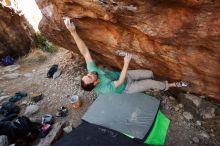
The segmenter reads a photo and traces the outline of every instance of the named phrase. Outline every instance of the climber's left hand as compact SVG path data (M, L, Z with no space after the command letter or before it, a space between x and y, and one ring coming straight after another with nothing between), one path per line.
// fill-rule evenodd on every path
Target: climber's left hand
M70 18L68 17L64 17L63 20L64 18L64 23L68 30L71 31L75 31L76 28L73 22L70 22Z

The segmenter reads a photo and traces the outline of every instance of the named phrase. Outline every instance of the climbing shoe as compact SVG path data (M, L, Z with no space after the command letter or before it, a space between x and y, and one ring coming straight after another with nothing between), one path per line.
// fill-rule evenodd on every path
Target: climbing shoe
M56 64L55 64L51 66L47 74L48 79L49 78L52 78L54 74L58 69L58 65Z
M30 100L34 102L38 102L38 101L42 100L43 96L42 94L36 93L32 93L34 94L30 94L29 99L30 97Z
M52 128L50 124L43 124L42 128L40 130L40 138L42 138L46 137L46 136L50 131Z
M180 82L176 82L176 87L188 87L189 86L189 82L187 81L178 81Z
M53 124L54 120L53 116L50 114L44 114L41 119L41 124Z
M68 112L68 109L67 108L62 106L62 108L61 106L58 110L57 108L58 112L56 113L56 117L66 117Z
M9 101L12 102L16 102L20 100L22 100L20 99L24 97L28 95L27 94L26 92L18 91L20 92L16 92L14 96L10 97Z

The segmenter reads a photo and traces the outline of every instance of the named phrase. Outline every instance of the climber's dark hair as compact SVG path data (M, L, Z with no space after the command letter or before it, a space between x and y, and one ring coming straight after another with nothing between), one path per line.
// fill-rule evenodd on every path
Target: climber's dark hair
M81 86L83 90L88 91L92 91L93 90L95 86L94 83L85 84L85 83L81 78Z

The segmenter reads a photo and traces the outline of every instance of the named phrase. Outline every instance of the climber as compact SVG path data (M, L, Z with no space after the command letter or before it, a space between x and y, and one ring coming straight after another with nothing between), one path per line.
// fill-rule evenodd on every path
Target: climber
M149 70L128 70L128 68L130 61L132 57L130 54L126 54L124 58L124 63L123 68L121 71L121 73L108 70L97 67L91 56L89 51L87 47L81 38L77 34L75 26L73 22L70 22L70 18L66 18L65 17L64 22L67 28L73 37L81 53L85 59L86 61L87 66L88 74L82 77L81 84L82 88L87 91L91 91L91 90L95 89L96 92L101 94L113 92L118 93L129 93L142 92L151 89L167 90L172 87L184 87L188 86L188 82L184 81L177 82L173 83L169 83L166 81L162 82L153 80L153 72Z

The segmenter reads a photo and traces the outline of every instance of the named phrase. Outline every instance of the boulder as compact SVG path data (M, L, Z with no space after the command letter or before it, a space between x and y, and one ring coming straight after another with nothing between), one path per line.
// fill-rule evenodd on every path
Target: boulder
M57 1L43 0L36 0L37 3L43 14L43 18L40 23L39 28L44 35L51 41L56 44L65 48L79 53L73 38L63 23L63 17L68 16L74 21L79 35L85 42L90 50L94 59L98 62L121 69L124 61L120 55L127 52L133 54L133 59L130 64L130 69L151 69L156 75L162 79L168 79L169 81L186 80L191 82L191 87L183 90L195 93L207 95L220 100L220 73L220 68L219 64L220 60L220 25L219 21L220 13L220 2L216 0L212 1L200 0L201 1L183 0L172 0L167 1L149 0L144 1L140 0L132 1L128 0L114 1L106 1L96 0L92 1L72 0L61 0Z
M4 5L0 2L0 50L0 58L4 56L5 55L10 55L14 57L17 57L25 54L28 53L31 47L32 42L34 34L34 31L32 27L28 22L23 15L14 10L14 9L10 7L2 6Z

